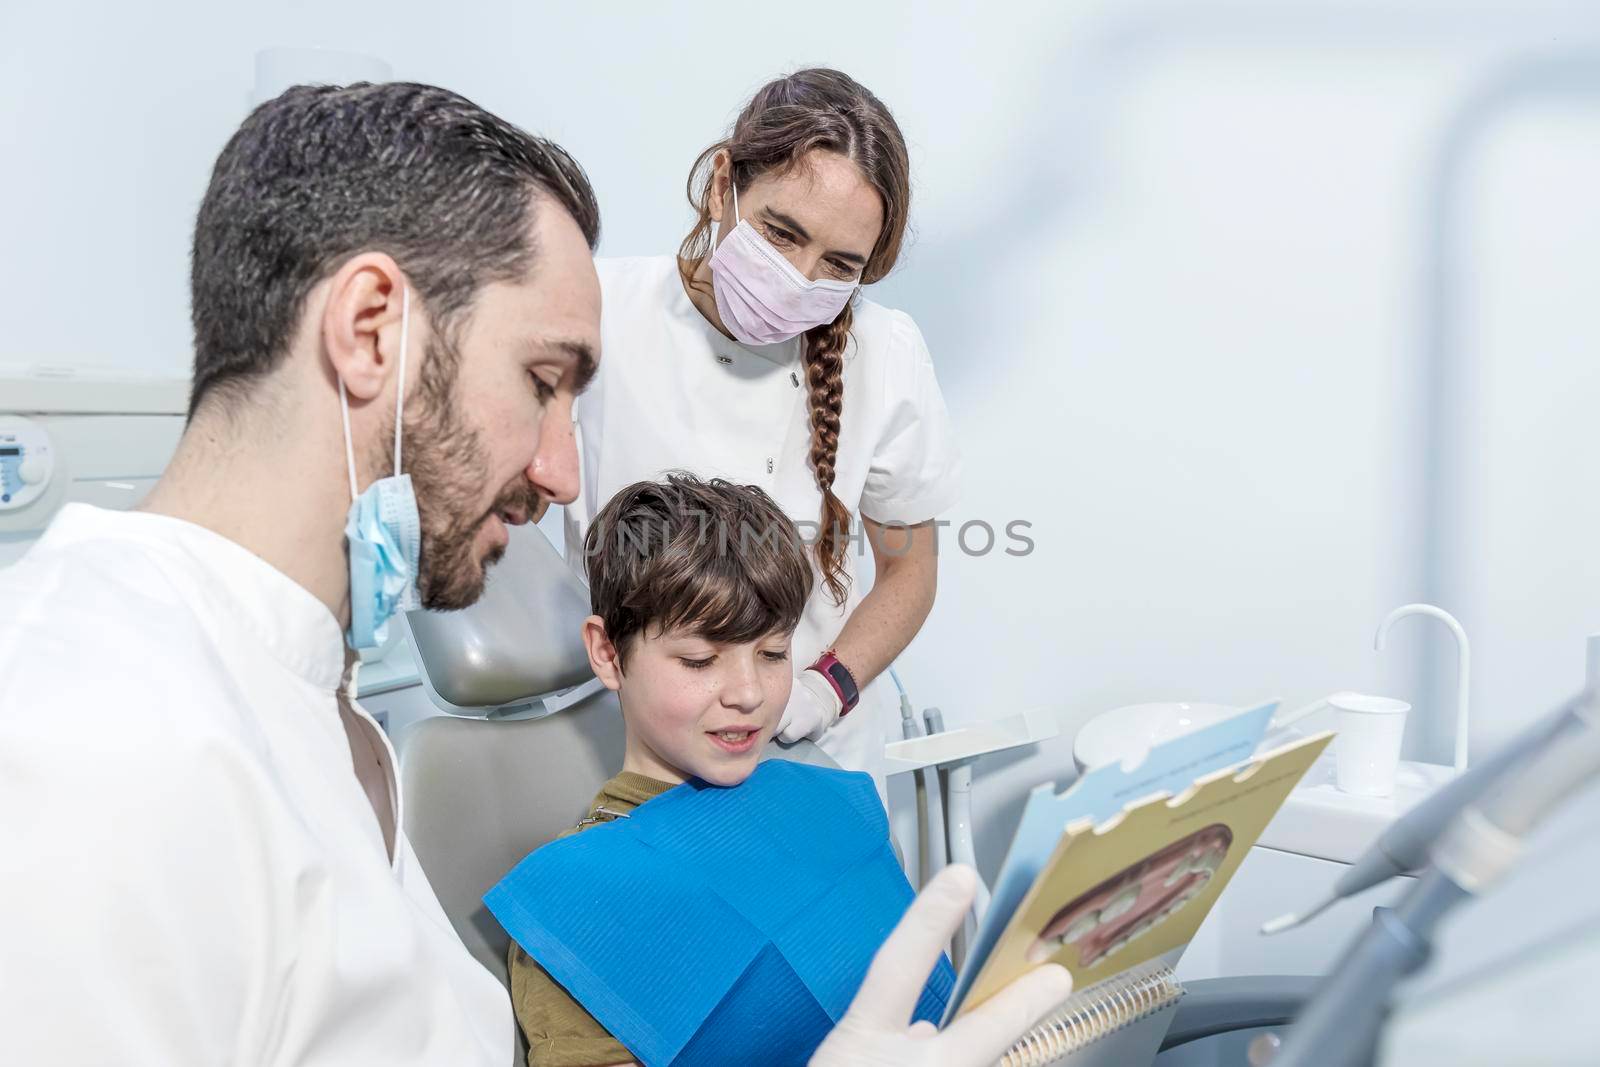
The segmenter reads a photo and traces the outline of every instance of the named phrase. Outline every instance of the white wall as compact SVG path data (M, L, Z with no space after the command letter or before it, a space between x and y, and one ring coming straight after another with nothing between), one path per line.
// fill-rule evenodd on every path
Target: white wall
M1372 630L1388 608L1424 593L1419 425L1429 184L1448 122L1477 87L1521 53L1600 35L1593 5L1308 3L988 5L980 16L910 4L628 6L463 1L457 4L329 5L9 5L0 17L0 294L0 361L91 362L180 371L187 360L186 258L189 229L215 153L245 112L256 49L288 43L364 51L387 59L399 77L442 83L568 146L592 173L603 205L606 254L659 253L674 249L688 217L682 190L687 164L764 78L797 64L828 63L852 72L893 106L912 144L918 239L876 297L910 310L928 335L967 451L967 492L953 519L1029 520L1038 549L1026 558L945 556L938 609L901 666L919 704L939 704L953 723L1039 703L1062 708L1067 727L1116 704L1171 698L1304 701L1341 687L1448 698L1421 668L1436 643L1412 622L1382 659L1370 650ZM1441 463L1465 473L1445 593L1478 640L1480 737L1498 737L1576 680L1598 589L1584 555L1600 525L1593 495L1595 373L1597 111L1554 103L1522 109L1484 134L1463 206L1474 407L1454 415L1485 431ZM1070 768L1069 738L987 766L978 797L984 866L997 864L1007 822L1030 786ZM1443 759L1450 742L1439 700L1419 708L1410 750Z
M1600 54L1591 60L1587 102L1553 94L1514 99L1490 115L1482 139L1465 162L1459 314L1461 401L1456 407L1452 475L1460 490L1450 515L1446 581L1483 653L1475 668L1474 695L1489 735L1531 719L1579 686L1584 674L1575 639L1600 630L1600 501L1596 459L1600 451L1600 320L1595 311L1600 284L1600 215L1593 192L1600 187Z

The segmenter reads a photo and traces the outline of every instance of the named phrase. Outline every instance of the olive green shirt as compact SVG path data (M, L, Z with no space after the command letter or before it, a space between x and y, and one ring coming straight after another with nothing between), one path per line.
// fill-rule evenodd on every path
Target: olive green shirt
M634 1062L634 1055L605 1029L513 940L508 953L512 997L516 1016L528 1041L528 1067L591 1067ZM633 772L623 771L605 784L592 803L587 818L559 836L566 837L627 812L674 787L670 784Z

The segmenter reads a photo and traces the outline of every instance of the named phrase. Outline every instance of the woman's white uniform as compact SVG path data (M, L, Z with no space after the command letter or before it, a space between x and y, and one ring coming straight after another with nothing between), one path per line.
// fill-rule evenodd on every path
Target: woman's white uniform
M582 574L582 540L594 515L626 485L676 470L762 487L813 541L820 523L822 496L808 460L811 440L801 337L774 346L750 347L726 338L699 313L684 291L674 256L597 260L603 295L600 374L576 407L583 484L578 499L566 509L567 559ZM958 491L959 458L927 346L911 317L862 298L855 302L852 339L844 354L841 424L833 492L857 519L845 561L851 589L844 605L835 605L819 578L795 634L792 659L798 671L831 646L862 597L858 576L871 549L860 530L859 517L908 525L932 520L953 504ZM859 706L825 733L819 745L842 766L872 773L882 791L883 745L899 736L896 703L883 677L864 687Z

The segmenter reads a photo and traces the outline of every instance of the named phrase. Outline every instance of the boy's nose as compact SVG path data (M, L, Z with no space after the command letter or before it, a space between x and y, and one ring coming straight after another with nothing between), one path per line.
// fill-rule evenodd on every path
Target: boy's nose
M721 695L723 706L736 709L744 713L754 712L762 704L763 692L753 666L747 665L736 669L727 679Z

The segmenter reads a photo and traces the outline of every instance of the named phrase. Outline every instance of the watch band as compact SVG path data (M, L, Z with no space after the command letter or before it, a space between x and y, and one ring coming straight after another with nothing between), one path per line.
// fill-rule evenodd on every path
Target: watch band
M838 658L833 649L827 649L807 668L819 673L831 685L841 702L840 719L848 714L859 702L859 688L853 676L848 669Z

